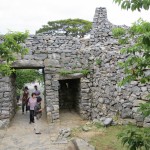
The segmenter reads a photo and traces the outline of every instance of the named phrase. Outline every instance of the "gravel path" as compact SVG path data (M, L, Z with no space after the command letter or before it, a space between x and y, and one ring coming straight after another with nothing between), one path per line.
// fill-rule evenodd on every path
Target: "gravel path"
M35 134L33 124L29 124L29 112L26 114L22 115L21 110L19 110L12 121L10 127L6 129L0 130L0 150L68 150L67 145L68 144L62 144L55 143L56 140L60 129L69 127L70 128L76 127L80 125L85 123L76 113L72 112L65 112L65 111L61 113L61 121L57 123L53 123L49 125L48 124L44 115L43 115L42 119L41 128L42 129L41 132L43 134L37 135Z

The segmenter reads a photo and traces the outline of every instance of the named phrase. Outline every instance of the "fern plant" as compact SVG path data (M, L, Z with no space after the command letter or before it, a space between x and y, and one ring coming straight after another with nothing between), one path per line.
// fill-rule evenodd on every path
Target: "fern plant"
M123 145L124 146L128 146L126 147L130 150L150 150L150 129L148 128L141 128L135 127L129 126L131 127L128 127L122 132L118 135L118 138L122 140L121 141Z

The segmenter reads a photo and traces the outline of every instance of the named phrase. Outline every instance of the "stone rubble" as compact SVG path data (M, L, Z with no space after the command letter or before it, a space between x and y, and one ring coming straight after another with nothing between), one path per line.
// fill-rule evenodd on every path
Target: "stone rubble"
M67 139L71 134L71 129L69 128L63 128L65 129L60 129L60 131L58 137L56 141L58 143L59 142L66 141L67 143Z

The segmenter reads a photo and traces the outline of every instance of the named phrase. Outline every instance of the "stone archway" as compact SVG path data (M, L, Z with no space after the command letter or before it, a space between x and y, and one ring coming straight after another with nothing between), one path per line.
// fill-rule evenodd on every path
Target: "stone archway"
M83 74L74 74L65 76L61 76L56 73L57 74L47 74L44 76L48 79L49 77L49 80L45 81L46 96L46 100L47 114L48 120L51 120L52 122L58 119L60 119L60 113L62 109L67 109L71 111L71 110L75 109L78 114L84 119L90 119L91 115L90 102L91 104L91 95L89 87L88 83L89 84L90 83L89 79L85 78Z

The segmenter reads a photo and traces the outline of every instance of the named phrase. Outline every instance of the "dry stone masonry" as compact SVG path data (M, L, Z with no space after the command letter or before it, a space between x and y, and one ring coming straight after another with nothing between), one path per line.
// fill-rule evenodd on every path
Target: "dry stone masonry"
M82 118L97 121L109 120L106 118L111 118L114 120L117 118L129 119L125 122L131 121L140 126L150 126L150 118L148 117L144 119L142 115L137 111L140 103L144 103L148 100L146 97L150 90L150 85L141 84L137 81L134 81L130 84L123 87L118 87L117 84L123 77L123 71L117 66L118 61L125 60L126 56L121 55L119 51L121 47L118 43L118 41L112 37L112 28L117 26L110 23L107 19L107 12L105 8L97 8L95 14L93 22L93 28L89 39L80 39L68 36L52 36L47 33L32 35L26 40L26 45L29 49L29 53L22 59L19 55L17 60L12 66L17 69L33 68L39 68L43 69L45 81L45 100L47 115L47 119L52 122L59 119L59 115L61 108L66 109L66 108L71 109L75 108ZM15 76L5 77L0 76L0 126L2 127L7 126L14 115L16 102L15 97ZM80 71L85 70L90 70L90 74L84 75L81 73L76 73L64 76L60 75L60 71L71 71L76 70ZM150 74L150 72L146 73Z

